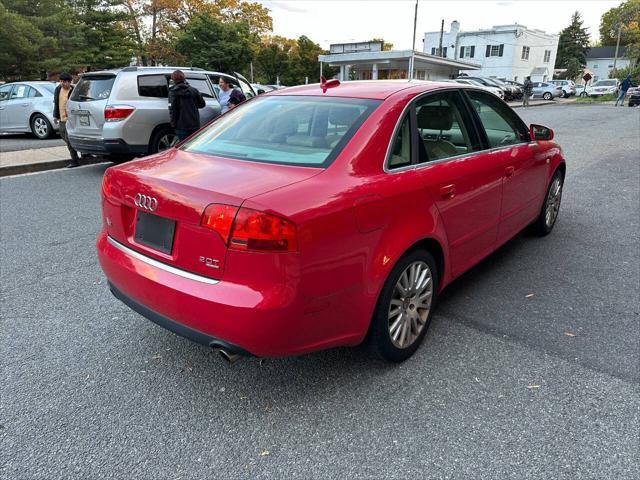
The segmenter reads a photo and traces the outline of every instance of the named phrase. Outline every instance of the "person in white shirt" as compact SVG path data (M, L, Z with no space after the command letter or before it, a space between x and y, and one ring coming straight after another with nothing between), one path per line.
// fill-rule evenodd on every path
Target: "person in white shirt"
M226 113L229 109L229 100L231 93L233 89L230 83L224 77L220 77L218 82L220 89L218 95L218 100L220 104L221 108L221 114Z

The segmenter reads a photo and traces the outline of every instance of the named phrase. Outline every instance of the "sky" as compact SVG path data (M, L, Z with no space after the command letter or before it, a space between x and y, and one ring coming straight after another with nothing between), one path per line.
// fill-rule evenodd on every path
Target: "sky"
M273 34L294 38L305 35L326 49L332 43L342 43L383 38L394 45L394 49L411 49L412 40L415 0L257 0L271 11L274 29ZM495 25L518 24L556 34L570 23L572 13L577 10L581 12L584 23L594 41L598 39L598 31L601 15L608 10L619 5L622 0L527 0L505 1L473 0L419 0L416 36L416 50L421 50L424 32L440 30L441 20L445 20L445 31L449 30L450 22L458 20L462 31L482 29Z

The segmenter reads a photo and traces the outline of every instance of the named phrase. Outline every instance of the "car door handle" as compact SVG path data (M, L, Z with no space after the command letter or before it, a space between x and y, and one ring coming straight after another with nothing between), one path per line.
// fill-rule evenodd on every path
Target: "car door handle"
M508 177L514 176L513 175L515 171L515 167L511 166L507 166L505 170L505 176Z
M449 184L451 185L447 185L440 188L440 194L443 199L449 199L454 197L455 195L455 188L456 190L455 184Z

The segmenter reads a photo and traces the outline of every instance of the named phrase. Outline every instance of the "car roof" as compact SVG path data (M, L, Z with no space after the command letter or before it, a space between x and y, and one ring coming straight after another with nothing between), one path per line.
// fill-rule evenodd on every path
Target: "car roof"
M359 98L383 100L396 93L409 88L421 86L424 91L434 90L441 87L446 87L451 88L451 83L414 80L366 80L362 81L350 81L342 82L337 86L329 88L324 92L319 83L293 87L289 87L285 90L277 90L268 94L271 96L288 96L292 95L307 96L341 97L348 98Z
M122 72L130 72L151 73L155 72L160 73L170 73L176 70L182 70L187 73L194 73L209 74L224 75L230 77L234 75L221 72L212 71L194 67L166 66L132 66L128 67L113 69L109 69L87 72L81 75L100 75L109 74L116 75Z

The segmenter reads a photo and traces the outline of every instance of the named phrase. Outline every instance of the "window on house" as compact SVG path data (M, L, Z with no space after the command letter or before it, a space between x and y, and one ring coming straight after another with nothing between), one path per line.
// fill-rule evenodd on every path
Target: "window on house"
M596 65L595 63L593 66L594 69L597 69L598 67L597 63Z
M460 49L460 58L473 58L475 54L475 46L462 46Z
M485 56L488 57L499 56L503 56L504 47L504 43L499 45L487 45L486 48L486 52Z
M544 62L547 63L550 61L551 50L545 50L544 55Z
M530 59L529 58L530 51L530 47L526 46L523 46L522 49L521 59L526 60Z
M436 48L434 47L432 47L431 51L431 55L436 55Z
M442 52L442 57L447 57L447 47L443 47Z

